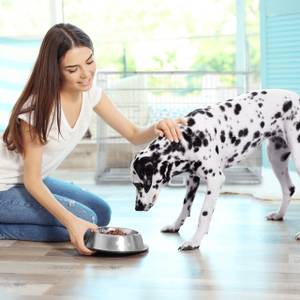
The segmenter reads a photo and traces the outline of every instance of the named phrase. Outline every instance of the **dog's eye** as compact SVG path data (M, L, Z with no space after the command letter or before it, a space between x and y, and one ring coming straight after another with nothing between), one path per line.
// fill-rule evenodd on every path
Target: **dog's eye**
M135 187L139 190L141 190L143 187L144 186L140 183L133 183Z

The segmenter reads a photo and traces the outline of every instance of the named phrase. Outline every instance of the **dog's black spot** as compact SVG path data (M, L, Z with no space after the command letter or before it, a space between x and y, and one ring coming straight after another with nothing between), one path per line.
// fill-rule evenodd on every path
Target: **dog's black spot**
M186 163L185 167L184 165L183 168L183 172L190 172L191 170L191 168L190 163Z
M224 143L226 139L225 136L225 132L223 129L221 132L220 139L222 143Z
M236 104L234 110L234 112L237 116L239 114L242 108L240 104Z
M201 147L202 143L201 139L198 137L196 137L193 144L195 147Z
M201 161L196 161L193 166L193 170L195 173L202 164Z
M258 106L261 108L263 105L263 103L258 103Z
M295 186L292 186L289 188L290 194L291 197L295 192Z
M292 101L286 101L283 105L283 112L287 112L290 108L291 110L292 105Z
M233 156L227 160L229 161L227 162L232 163L234 161L234 157Z
M204 139L203 142L203 144L205 147L209 145L207 144L209 144L207 139Z
M188 126L193 126L195 124L195 120L193 118L189 118L187 122Z
M218 145L216 145L215 150L217 154L219 154L219 150Z
M272 136L272 133L268 131L264 133L264 136L268 138L268 137Z
M260 125L262 129L265 125L265 122L263 120L260 124Z
M290 152L288 152L284 154L281 156L281 161L283 161L287 160L290 154Z
M297 122L296 127L297 132L300 128L300 122Z
M241 130L240 130L238 134L239 137L247 136L248 132L248 130L249 129L245 128Z
M260 141L260 139L258 139L258 140L253 143L252 143L251 147L255 148Z
M178 167L182 162L177 160L176 162L175 160L175 166Z
M299 144L300 142L300 135L298 135L297 140Z
M247 150L251 144L250 142L247 142L245 146L243 148L242 153L241 151L242 154L247 151Z
M267 94L267 91L261 91L262 94Z
M198 132L198 136L200 139L204 139L205 138L205 134L201 131Z
M228 102L226 102L225 105L230 108L232 107L232 104Z
M275 124L277 120L275 120L271 122L271 125L274 125Z
M234 161L235 157L239 156L238 155L236 152L232 157L228 159L228 163L229 161L230 163Z
M277 112L274 116L276 119L281 118L281 113L279 112Z
M206 114L207 116L212 118L213 116L213 114L207 111Z
M156 148L157 150L160 149L160 145L158 144L153 144L149 146L149 149L152 151L154 151Z
M259 93L255 92L253 92L251 93L252 97L254 97Z
M238 146L240 144L241 140L240 139L236 139L235 144L235 146Z
M219 107L222 112L226 111L225 110L225 107L222 105L219 106Z
M211 191L207 191L207 194L210 195L211 193Z
M260 136L260 132L258 131L256 131L253 135L253 139L255 139L259 137Z
M203 211L202 214L202 216L207 216L208 214L208 212L207 211Z

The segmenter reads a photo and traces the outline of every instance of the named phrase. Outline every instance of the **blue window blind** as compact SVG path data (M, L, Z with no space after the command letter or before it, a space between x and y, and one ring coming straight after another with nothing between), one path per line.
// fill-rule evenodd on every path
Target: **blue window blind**
M260 4L261 14L261 56L262 86L265 88L279 88L288 89L300 93L300 0L261 0Z
M40 44L40 40L26 40L11 38L0 38L0 133L4 130L8 122L11 109L18 98L27 81L37 56Z

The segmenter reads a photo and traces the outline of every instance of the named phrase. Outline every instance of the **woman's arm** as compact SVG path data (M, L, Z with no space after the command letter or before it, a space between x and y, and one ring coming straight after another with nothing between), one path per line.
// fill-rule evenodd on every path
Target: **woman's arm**
M21 120L21 127L24 145L24 152L23 156L24 162L24 184L27 191L46 209L61 223L66 227L70 235L71 242L77 249L80 253L88 255L94 253L85 247L83 240L84 233L89 229L97 230L97 225L84 221L77 217L69 211L58 201L56 199L43 182L41 174L41 166L43 149L43 145L39 142L38 138L32 138L29 131L29 124Z
M182 119L173 120L169 119L165 119L147 128L139 128L125 117L115 106L106 94L102 92L102 97L101 99L94 109L97 114L109 125L113 128L129 141L135 145L144 144L152 140L156 137L160 135L165 135L169 140L177 142L182 136L178 124L186 124L186 120Z

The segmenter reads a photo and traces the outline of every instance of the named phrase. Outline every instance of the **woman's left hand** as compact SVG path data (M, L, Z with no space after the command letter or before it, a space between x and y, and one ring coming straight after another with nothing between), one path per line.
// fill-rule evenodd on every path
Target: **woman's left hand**
M172 142L172 141L179 142L179 141L182 137L181 131L179 127L179 125L187 125L187 121L183 118L179 118L174 120L172 119L164 119L160 121L154 125L154 128L156 135L160 136L164 136Z

